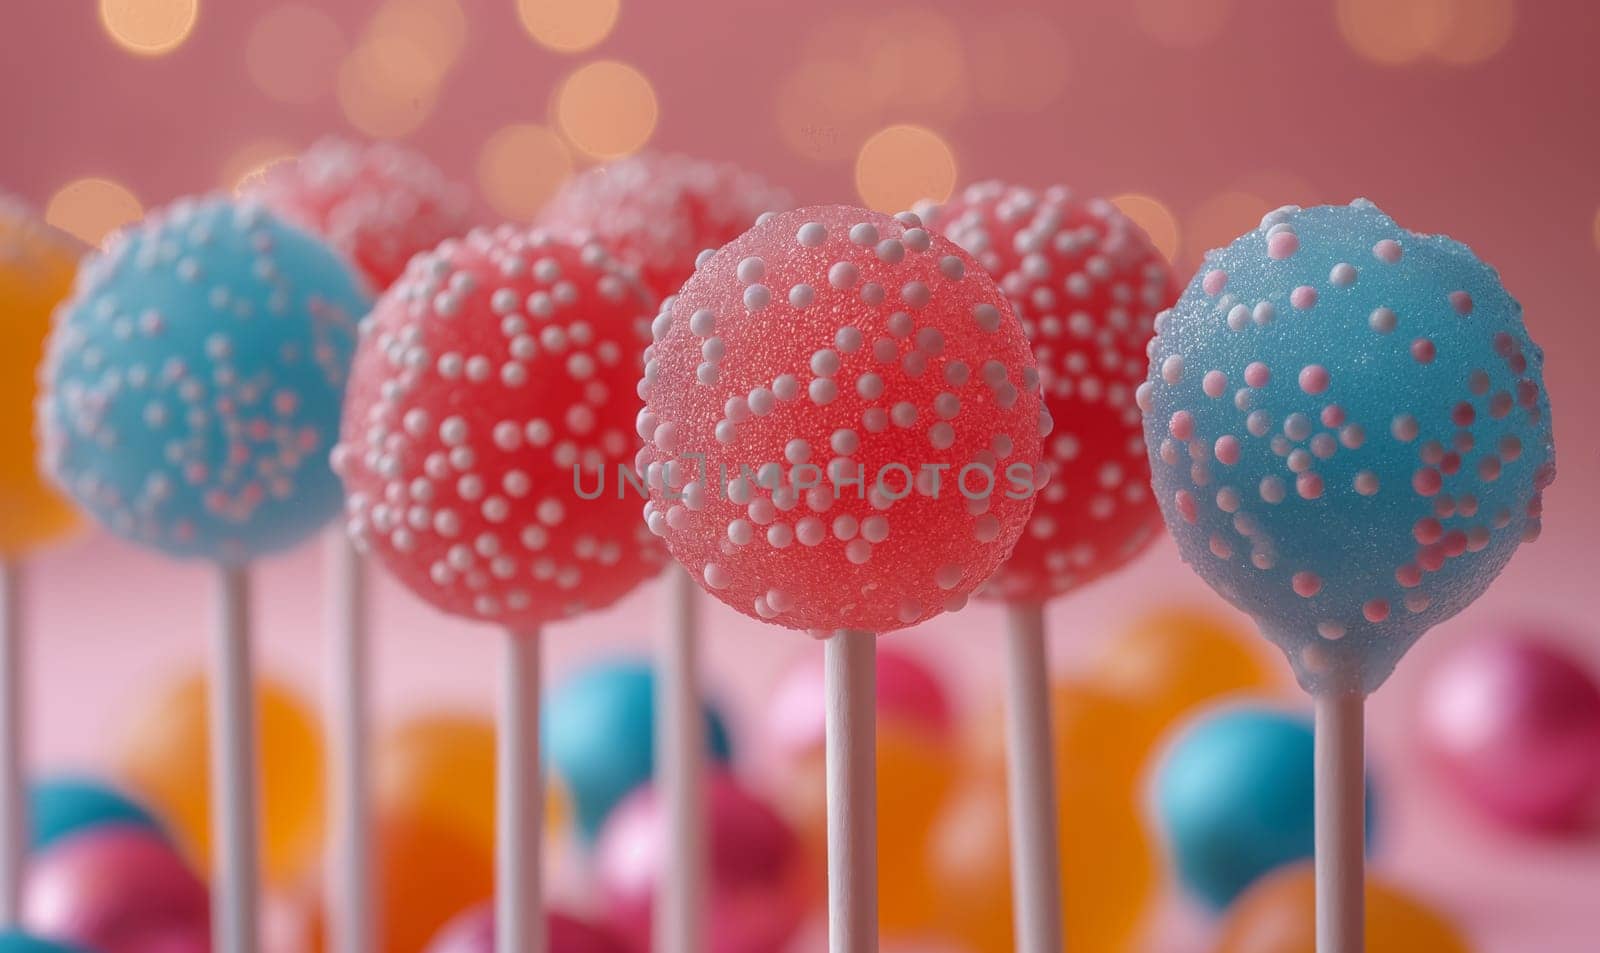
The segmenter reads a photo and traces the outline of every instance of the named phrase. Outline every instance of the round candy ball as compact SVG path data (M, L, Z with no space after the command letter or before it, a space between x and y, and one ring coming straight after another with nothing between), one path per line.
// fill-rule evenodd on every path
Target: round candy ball
M651 780L655 772L655 727L657 682L654 670L647 663L629 660L597 663L572 674L555 687L546 701L542 720L547 758L571 796L580 834L592 840L615 807L628 795ZM715 762L728 763L732 758L732 748L724 718L709 704L704 706L707 753Z
M722 246L744 232L762 213L790 207L792 197L760 176L730 164L677 155L645 153L616 160L569 179L539 214L539 225L572 238L597 240L634 268L658 299L675 293L694 271L696 256L705 250Z
M1042 446L1050 478L1012 555L981 592L1008 601L1041 602L1069 591L1127 563L1158 535L1159 512L1151 495L1141 416L1133 395L1146 376L1145 346L1155 314L1173 303L1178 291L1169 265L1140 228L1106 200L1081 198L1059 185L1041 191L989 181L972 185L937 213L940 230L980 262L1011 301L1038 363L1044 402L1057 426Z
M547 912L547 953L633 953L630 949L607 928L554 910ZM495 953L495 916L492 904L485 904L463 913L448 924L427 946L425 953Z
M876 653L876 720L881 729L889 725L924 735L936 740L952 741L955 733L955 716L949 694L936 671L917 654L891 645L882 645ZM814 653L807 653L768 695L765 721L767 738L776 753L785 758L813 756L822 750L826 729L825 674L822 662Z
M8 928L0 931L0 953L86 953L81 947L69 946Z
M162 686L128 717L117 760L118 776L166 822L191 862L203 872L212 864L208 688L204 677L196 673ZM261 680L255 687L260 779L262 870L269 882L279 885L292 883L307 871L323 847L325 798L323 741L316 714L294 690L274 680Z
M209 896L204 885L164 837L151 830L130 826L108 826L72 837L36 855L30 862L24 891L22 921L29 931L104 953L207 953L210 949Z
M39 412L43 465L85 510L118 535L176 556L238 564L300 543L337 512L342 495L328 464L359 320L370 304L356 277L330 247L248 200L181 200L111 238L104 251L86 261L72 297L58 310L44 367Z
M648 524L706 590L748 615L793 629L884 632L905 627L957 608L1008 556L1034 504L1042 435L1049 431L1032 354L1008 303L989 277L953 243L929 232L911 212L896 218L843 205L775 214L707 258L655 321L640 392L648 404L637 420L646 445L639 458L650 485Z
M0 556L14 557L66 533L77 523L74 510L38 471L34 427L34 408L37 395L38 373L53 308L69 294L83 246L35 217L22 203L0 192Z
M277 213L319 235L357 266L373 288L383 290L400 277L411 257L469 229L470 197L466 189L450 181L424 156L393 143L361 144L330 138L315 143L294 161L275 164L244 190Z
M1153 782L1153 809L1178 879L1190 893L1216 909L1222 909L1259 878L1278 867L1313 856L1315 819L1313 769L1314 737L1311 721L1301 716L1263 707L1240 706L1207 713L1183 729L1157 762ZM1367 782L1367 836L1373 837L1371 778Z
M1555 476L1550 414L1542 377L1543 354L1527 335L1520 306L1503 288L1496 272L1458 241L1406 231L1368 201L1347 207L1283 208L1267 215L1259 228L1209 256L1175 307L1157 319L1147 381L1139 390L1157 500L1185 558L1214 589L1257 619L1266 635L1283 648L1307 691L1371 691L1384 681L1405 651L1427 629L1463 609L1485 589L1521 543L1539 535L1542 490Z
M381 914L378 932L381 953L413 953L425 949L442 928L461 913L491 899L494 892L493 855L430 819L398 813L380 815L377 826L376 905Z
M358 546L374 554L413 591L440 610L516 629L529 629L613 602L661 567L659 548L639 526L639 499L623 477L639 445L632 426L639 405L634 393L651 302L598 245L571 246L534 231L503 226L493 231L478 230L414 258L405 275L384 294L362 328L335 465L347 483L349 529Z
M110 785L84 778L60 777L34 782L29 789L29 818L32 825L31 847L37 851L73 835L105 826L126 825L161 833L161 825L147 809Z
M787 949L805 915L804 866L798 838L778 815L724 772L715 772L706 777L706 816L708 824L707 953L778 953ZM665 820L655 788L646 786L624 802L606 824L595 853L595 874L608 920L636 949L649 949L652 909L661 877L673 875L672 858L665 855Z
M1212 953L1315 953L1315 882L1313 866L1303 863L1270 876L1242 896L1228 914ZM1472 953L1472 947L1460 931L1439 912L1410 893L1385 882L1382 878L1367 874L1365 894L1365 948L1368 953Z
M1569 829L1582 821L1600 798L1600 690L1593 672L1534 630L1525 629L1512 636L1462 646L1441 662L1422 685L1420 705L1420 734L1436 765L1461 794L1487 815L1516 829Z

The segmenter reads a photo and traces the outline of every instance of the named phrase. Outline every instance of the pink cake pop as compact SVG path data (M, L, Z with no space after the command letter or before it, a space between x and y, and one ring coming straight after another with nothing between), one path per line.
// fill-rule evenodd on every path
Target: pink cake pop
M645 283L659 298L675 293L694 270L695 258L704 249L719 247L741 234L763 212L790 207L790 195L758 176L731 164L676 155L646 154L624 158L593 169L568 181L539 215L539 225L566 236L592 237L606 245L622 260L638 268Z
M787 627L840 634L827 642L831 949L843 953L875 948L872 706L874 637L954 609L1005 560L1028 517L1039 480L1040 444L1051 423L1038 395L1038 374L1019 325L1000 290L966 254L906 212L897 218L839 205L764 216L752 230L710 255L656 319L639 394L647 401L637 423L646 443L638 459L651 487L645 520L702 586L741 612Z
M275 165L243 188L276 212L320 235L351 260L379 292L398 279L412 255L433 248L443 239L463 233L469 225L470 199L465 189L448 181L427 158L392 143L360 144L329 138L315 143L294 161Z

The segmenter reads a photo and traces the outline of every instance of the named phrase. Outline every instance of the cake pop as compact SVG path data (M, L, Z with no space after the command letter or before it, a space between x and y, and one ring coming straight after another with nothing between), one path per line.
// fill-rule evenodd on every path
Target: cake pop
M646 522L705 589L745 614L786 627L836 634L828 639L831 949L845 953L875 947L872 746L873 638L961 606L1008 555L1032 508L1042 435L1049 431L1032 356L1006 298L966 254L906 212L900 218L836 205L764 216L752 230L710 255L656 319L639 394L647 401L637 425L646 442L638 461L649 483Z
M275 217L254 200L184 199L111 238L103 252L85 262L72 297L58 310L43 371L38 413L44 467L96 520L123 537L173 556L201 558L219 564L221 609L214 632L218 671L214 683L213 765L220 818L217 947L227 953L255 947L255 788L250 693L249 561L302 542L338 510L341 493L326 459L337 433L340 405L358 318L369 304L356 277L326 244Z
M243 193L258 198L269 209L323 237L357 267L374 289L381 291L398 279L413 255L432 248L446 238L464 233L470 225L470 199L466 189L446 179L426 157L392 143L361 144L328 137L315 143L292 162L277 163L243 186Z
M1542 355L1495 271L1453 239L1407 232L1368 201L1344 207L1280 208L1227 248L1209 255L1175 307L1157 318L1148 379L1139 389L1157 501L1186 561L1220 594L1256 618L1264 634L1283 649L1302 684L1317 700L1319 950L1358 950L1361 925L1362 697L1384 682L1403 653L1429 628L1461 611L1487 587L1520 543L1539 535L1541 492L1555 476L1549 405L1542 382Z
M82 245L38 220L22 203L0 192L0 680L0 699L18 699L21 693L21 656L24 640L24 565L29 551L69 531L76 522L73 511L37 470L33 424L37 371L52 308L69 292ZM29 842L23 757L24 715L21 704L0 704L0 925L15 923L22 863Z
M416 257L363 324L335 464L346 482L349 532L416 594L443 611L503 627L507 633L500 720L497 921L502 953L525 953L543 948L539 876L541 797L538 728L538 631L543 625L610 604L661 567L659 549L638 522L639 502L626 492L623 476L639 443L630 426L638 405L628 389L637 379L652 301L598 244L570 245L539 231L504 226L474 232Z
M658 299L674 294L694 270L697 254L738 237L762 212L790 207L789 196L760 177L732 165L682 156L646 154L624 158L591 170L566 183L540 217L540 222L561 233L598 239L638 271ZM668 612L658 651L662 690L658 698L655 739L660 787L667 808L669 850L678 861L678 876L667 880L655 922L655 944L660 953L701 953L705 944L699 897L707 874L701 776L704 770L696 710L701 702L697 666L700 592L682 569L674 566L667 576Z
M320 235L356 265L375 289L385 289L402 274L408 259L469 228L467 190L447 180L427 158L393 143L359 144L331 138L317 142L294 161L277 164L243 189L288 219ZM373 946L369 936L372 921L370 787L363 755L368 747L368 590L366 566L342 532L331 539L328 553L330 669L335 698L331 709L338 798L337 838L329 863L340 896L330 909L337 948L345 953L366 953Z
M1007 674L1011 812L1017 929L1023 951L1054 951L1062 947L1052 777L1043 604L1125 564L1153 538L1160 518L1149 489L1140 415L1133 396L1147 369L1143 349L1153 317L1176 296L1169 266L1141 229L1106 200L1079 198L1059 185L1040 192L991 181L972 185L938 213L939 228L983 265L1011 302L1038 360L1044 402L1057 426L1043 447L1050 478L1014 551L983 591L1007 602L1010 619Z

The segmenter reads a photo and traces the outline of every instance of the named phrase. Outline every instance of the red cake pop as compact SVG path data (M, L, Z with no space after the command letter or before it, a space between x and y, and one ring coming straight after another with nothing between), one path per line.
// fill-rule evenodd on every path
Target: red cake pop
M791 196L759 176L734 165L677 155L644 154L621 159L591 170L567 182L541 213L538 224L565 236L594 237L611 249L620 259L639 269L644 282L660 299L674 293L693 272L696 256L703 250L719 247L746 231L761 213L789 207Z
M1020 327L1000 290L958 246L928 231L911 212L892 217L840 205L764 216L755 228L708 257L656 319L640 392L647 404L637 423L646 443L639 460L652 488L646 521L705 588L741 612L791 628L885 633L959 607L1008 555L1032 508L1041 440L1051 423L1039 400L1037 371Z
M640 349L648 338L649 298L597 245L572 246L538 231L503 226L443 242L436 251L417 256L366 321L350 381L336 466L346 483L350 532L420 596L446 611L522 630L611 603L661 567L659 549L639 524L639 500L616 484L619 464L630 466L639 441L632 431Z
M1156 536L1161 516L1151 493L1141 414L1133 395L1148 373L1145 348L1156 314L1175 300L1177 292L1168 264L1142 230L1106 200L1078 198L1061 186L1042 191L988 182L972 185L936 215L942 232L973 255L987 269L1010 300L1034 349L1046 405L1057 425L1043 446L1051 477L1012 556L982 592L1011 602L1043 602L1125 564Z
M410 257L468 229L470 204L466 189L451 183L425 157L388 142L364 146L337 139L323 139L304 152L296 161L277 164L245 189L270 208L321 236L352 261L379 292L400 278Z

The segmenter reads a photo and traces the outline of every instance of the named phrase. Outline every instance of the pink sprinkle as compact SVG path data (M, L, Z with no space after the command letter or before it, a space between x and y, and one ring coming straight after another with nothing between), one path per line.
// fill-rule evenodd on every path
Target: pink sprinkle
M1429 517L1418 520L1414 525L1413 530L1414 539L1420 544L1428 545L1438 541L1443 535L1443 528L1439 520Z
M1316 304L1318 297L1317 292L1312 286L1302 285L1293 290L1290 297L1291 304L1297 309L1304 310L1312 308Z
M1264 363L1258 362L1251 362L1245 369L1245 381L1248 386L1259 389L1265 386L1270 379L1270 371Z
M1469 293L1459 290L1450 293L1449 298L1451 305L1457 313L1463 316L1469 315L1473 309L1473 300Z
M1181 490L1175 494L1175 504L1186 522L1193 524L1197 522L1197 508L1194 498L1189 492Z
M1379 481L1376 475L1370 471L1363 470L1357 473L1354 480L1354 487L1360 495L1369 496L1376 494L1379 488Z
M1220 398L1226 389L1227 379L1225 374L1217 370L1212 370L1207 372L1203 379L1203 390L1210 398Z
M1410 348L1412 356L1419 364L1430 364L1436 357L1436 347L1433 341L1427 338L1418 338L1413 341Z
M1240 458L1240 444L1236 437L1228 434L1218 438L1214 446L1214 452L1218 461L1224 465L1231 466L1236 465Z
M1319 394L1326 391L1330 383L1330 375L1326 368L1320 365L1308 365L1302 369L1299 375L1299 383L1302 389L1309 394Z
M1499 441L1499 452L1501 457L1508 461L1513 461L1519 458L1522 452L1522 446L1519 438L1514 435L1506 435Z
M1323 408L1320 415L1320 419L1325 426L1332 427L1337 427L1343 424L1346 418L1344 410L1338 404L1330 404Z
M1475 410L1470 402L1463 401L1458 403L1452 411L1452 421L1456 426L1465 428L1471 426L1475 419Z
M1438 470L1431 468L1421 468L1414 472L1412 483L1414 489L1418 494L1429 497L1438 493L1442 487L1442 477Z
M1218 269L1213 269L1206 274L1203 280L1203 289L1207 295L1215 296L1220 293L1226 285L1228 280L1228 275L1225 271Z
M1402 249L1399 243L1391 239L1384 239L1376 243L1373 248L1373 253L1376 258L1386 263L1391 264L1397 263L1402 258Z
M1274 260L1282 260L1293 256L1299 249L1298 237L1293 231L1285 229L1276 232L1268 237L1268 256Z
M1309 598L1321 591L1322 583L1319 576L1311 572L1302 571L1294 574L1292 581L1292 585L1295 592L1302 597Z
M1324 489L1324 482L1321 476L1312 472L1303 472L1296 478L1296 489L1300 497L1308 500L1320 498Z
M1487 482L1492 482L1498 479L1501 473L1501 460L1497 457L1490 456L1480 459L1478 466L1478 474L1481 479Z
M1181 409L1172 415L1169 422L1169 430L1175 439L1186 441L1192 437L1194 432L1194 421L1191 413Z
M1365 603L1363 607L1363 613L1368 622L1379 623L1387 619L1390 613L1389 603L1385 600L1379 599L1374 599Z

